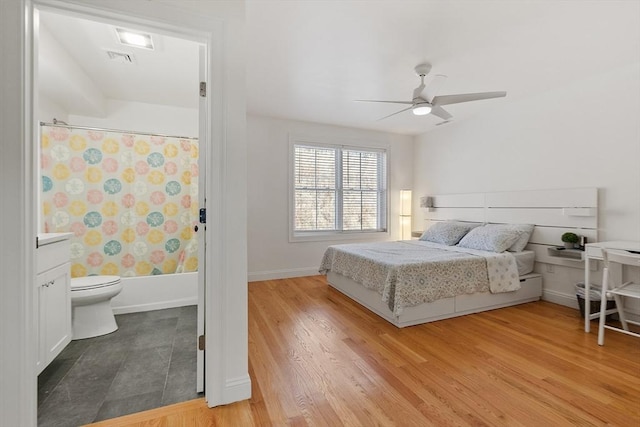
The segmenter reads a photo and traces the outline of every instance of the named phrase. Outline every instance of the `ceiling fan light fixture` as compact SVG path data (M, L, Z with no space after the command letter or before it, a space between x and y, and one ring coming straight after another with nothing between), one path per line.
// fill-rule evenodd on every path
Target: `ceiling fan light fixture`
M413 114L419 116L426 115L430 113L432 109L431 105L425 104L417 104L419 105L415 105L412 109Z

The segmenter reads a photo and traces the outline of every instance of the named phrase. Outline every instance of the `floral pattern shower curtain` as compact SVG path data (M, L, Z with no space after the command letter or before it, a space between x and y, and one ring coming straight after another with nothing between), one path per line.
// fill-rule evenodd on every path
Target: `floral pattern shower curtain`
M42 220L44 232L72 232L71 247L71 277L98 275L143 276L198 270L197 239L193 229L198 219L198 141L193 139L93 130L55 125L41 125Z

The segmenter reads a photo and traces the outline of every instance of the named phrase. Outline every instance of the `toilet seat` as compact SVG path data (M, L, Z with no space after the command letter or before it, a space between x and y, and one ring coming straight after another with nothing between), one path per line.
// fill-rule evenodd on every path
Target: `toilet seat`
M105 275L103 276L92 276L73 278L71 280L71 291L77 291L93 289L116 285L121 282L120 276L115 276Z

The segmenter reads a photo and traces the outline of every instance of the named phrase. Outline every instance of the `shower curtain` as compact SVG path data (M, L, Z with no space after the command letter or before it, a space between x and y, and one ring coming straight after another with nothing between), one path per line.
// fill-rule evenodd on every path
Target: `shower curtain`
M193 230L198 220L198 140L194 139L44 124L41 127L41 195L43 232L72 232L71 247L71 277L93 275L145 276L198 270L197 237Z

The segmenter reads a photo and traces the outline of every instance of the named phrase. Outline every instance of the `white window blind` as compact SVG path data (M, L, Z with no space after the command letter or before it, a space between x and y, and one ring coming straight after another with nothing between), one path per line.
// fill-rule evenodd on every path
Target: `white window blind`
M384 150L361 149L327 146L294 144L294 232L328 232L385 231L387 227L386 220L386 154Z

